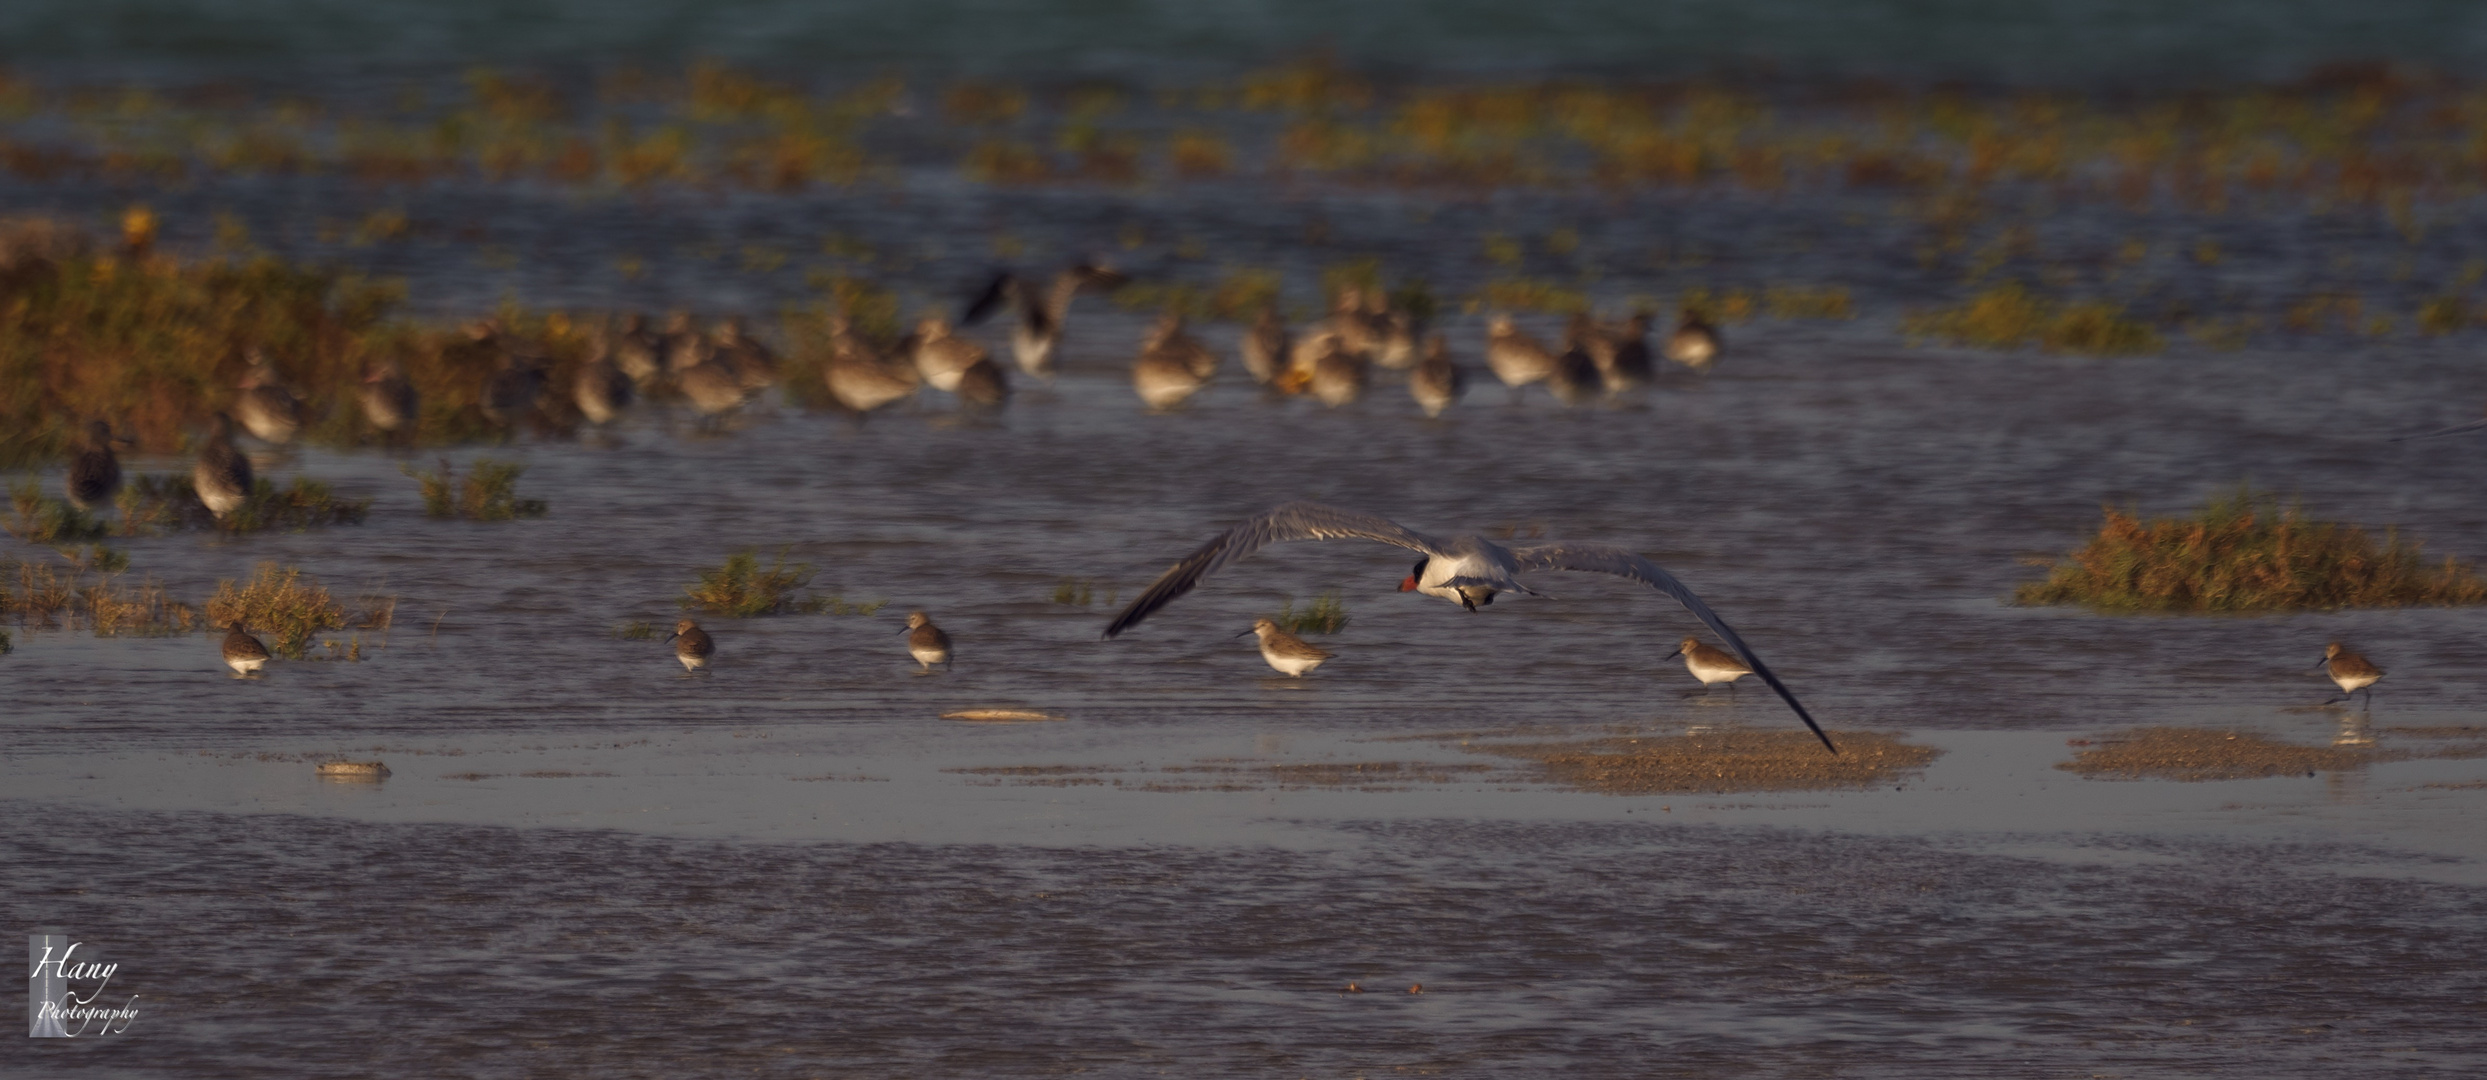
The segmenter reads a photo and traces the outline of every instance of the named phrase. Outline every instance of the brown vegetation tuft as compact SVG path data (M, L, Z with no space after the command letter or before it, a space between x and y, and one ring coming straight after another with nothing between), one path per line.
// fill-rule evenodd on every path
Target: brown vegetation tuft
M2233 494L2209 500L2191 517L2142 520L2136 512L2105 508L2101 531L2041 581L2023 584L2014 597L2021 604L2077 604L2108 612L2167 611L2260 611L2487 603L2487 584L2456 559L2430 564L2416 545L2388 531L2380 542L2359 526L2306 520L2302 508L2241 488Z

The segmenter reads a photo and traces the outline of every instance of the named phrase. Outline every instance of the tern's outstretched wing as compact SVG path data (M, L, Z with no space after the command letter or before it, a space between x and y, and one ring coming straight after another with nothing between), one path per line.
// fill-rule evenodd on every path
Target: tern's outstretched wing
M1137 624L1152 612L1191 590L1206 574L1272 543L1295 540L1363 539L1381 542L1430 554L1440 549L1433 540L1382 518L1299 501L1281 505L1237 525L1200 547L1163 574L1115 617L1103 633L1108 639Z
M1011 296L1016 283L1016 277L1008 270L998 270L964 311L959 321L961 325L975 325L987 318Z
M1792 693L1736 633L1684 583L1654 563L1626 549L1610 545L1581 543L1559 543L1512 548L1512 554L1521 570L1554 570L1607 573L1642 582L1673 598L1715 632L1736 652L1740 659L1782 697L1833 754L1838 749Z
M2425 433L2397 437L2389 441L2407 441L2427 439L2487 429L2487 419L2481 419Z

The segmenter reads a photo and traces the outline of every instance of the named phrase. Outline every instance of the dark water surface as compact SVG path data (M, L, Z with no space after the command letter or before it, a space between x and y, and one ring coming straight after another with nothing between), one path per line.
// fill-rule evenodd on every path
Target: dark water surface
M1180 413L1144 415L1124 371L1147 316L1083 299L1058 383L1028 382L998 420L962 421L940 395L862 424L772 403L716 435L645 408L608 438L450 451L519 460L548 518L488 525L427 520L399 455L312 448L263 457L264 475L309 475L375 501L367 524L309 533L129 540L133 571L194 602L266 560L399 603L361 662L278 662L264 679L228 678L210 636L122 639L18 627L0 667L0 926L76 935L119 961L142 1018L125 1037L11 1045L9 1075L855 1075L2459 1076L2479 1071L2487 954L2487 765L2441 757L2223 784L2088 780L2054 769L2084 741L2139 725L2213 726L2427 753L2487 711L2487 612L2421 609L2242 618L2112 618L2003 601L2121 504L2171 514L2248 479L2327 518L2402 529L2440 555L2487 555L2487 441L2385 439L2470 416L2485 396L2472 337L2317 333L2111 359L1911 347L1900 314L1962 293L1962 257L1921 261L1922 206L1871 192L1429 195L1249 181L1008 191L959 180L955 154L898 148L888 176L800 194L591 191L455 180L375 189L332 177L0 182L8 208L99 221L142 198L164 215L168 249L203 251L225 212L267 250L405 278L416 315L467 316L495 305L769 312L812 300L825 237L863 248L906 307L950 303L989 266L1107 251L1145 279L1208 280L1228 265L1277 269L1301 308L1324 268L1365 255L1454 299L1513 271L1563 278L1607 308L1703 285L1840 284L1861 318L1739 324L1714 375L1673 372L1643 399L1571 411L1488 384L1436 423L1388 379L1347 410L1267 401L1233 372ZM485 59L828 61L1013 73L1240 69L1325 35L1348 61L1476 73L1622 69L1642 55L1610 23L1639 18L1660 74L1775 57L1836 74L1907 70L2090 85L2185 72L2239 80L2376 54L2453 63L2480 50L2467 8L2211 5L2155 19L2121 4L2051 4L1986 19L2013 32L1911 33L1919 6L1553 7L1512 27L1497 8L1259 8L1269 25L1165 47L1184 5L1076 5L1040 33L1002 34L936 5L841 23L807 5L744 4L696 18L668 6L372 5L33 5L0 12L0 38L29 71L199 74L235 64L318 88ZM1837 732L1903 732L1945 756L1874 791L1616 797L1559 789L1462 745L1463 733L1795 729L1767 693L1705 694L1665 655L1695 622L1626 582L1558 574L1478 615L1392 589L1410 559L1379 546L1292 544L1235 566L1116 642L1097 640L1110 612L1177 556L1243 515L1297 497L1374 511L1427 531L1479 530L1623 543L1680 572ZM2007 192L2052 260L2123 296L2251 311L2342 281L2398 312L2460 275L2482 233L2474 192L2442 194L2420 224L2266 199L2207 214ZM613 631L676 618L683 585L745 547L815 566L814 592L883 605L872 614L713 619L714 673L686 678L664 645ZM1311 679L1275 678L1239 633L1257 616L1333 591L1352 617ZM2370 716L2328 709L2316 659L2340 638L2390 671ZM896 632L919 607L957 638L956 670L918 677ZM1266 770L1364 763L1451 770L1396 782L1287 782ZM355 249L328 224L403 209L412 240ZM310 759L385 759L386 783L321 783ZM1478 365L1484 314L1450 305L1442 324L1462 362ZM990 726L937 719L973 707L1045 710L1060 722ZM1755 46L1698 52L1677 38L1741 26ZM1487 261L1482 236L1526 238L1525 266ZM2151 254L2100 269L2131 238Z

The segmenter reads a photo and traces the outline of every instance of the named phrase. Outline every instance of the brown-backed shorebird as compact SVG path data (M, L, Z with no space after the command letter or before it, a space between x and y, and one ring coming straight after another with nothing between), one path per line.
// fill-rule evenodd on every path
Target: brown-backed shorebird
M652 386L664 373L664 337L650 329L645 314L633 312L624 318L621 330L612 338L611 357L614 364L639 387Z
M2347 701L2360 691L2366 691L2369 707L2372 699L2371 687L2383 677L2385 673L2359 654L2334 641L2327 645L2324 660L2318 664L2342 691L2342 696L2332 699L2324 704Z
M258 674L272 656L263 643L248 633L237 619L229 625L228 633L222 643L221 654L224 661L239 677Z
M921 378L910 362L891 358L861 332L857 331L844 313L829 317L830 345L823 367L823 379L831 396L841 405L854 413L866 413L915 394Z
M1252 628L1236 636L1257 635L1259 651L1269 665L1283 674L1299 678L1336 654L1309 644L1267 618L1256 619Z
M1202 342L1185 332L1183 316L1171 311L1162 315L1142 344L1132 369L1133 389L1152 410L1167 410L1184 402L1208 384L1219 366L1219 359Z
M1488 367L1511 390L1515 401L1524 386L1550 378L1557 368L1558 357L1538 340L1519 330L1509 314L1495 314L1489 321L1485 349Z
M1307 382L1308 391L1327 407L1335 408L1351 403L1360 397L1368 382L1369 359L1366 355L1346 350L1337 336L1329 335L1321 337L1322 351L1315 357Z
M1685 312L1676 328L1668 337L1664 346L1664 355L1669 360L1704 373L1719 359L1723 349L1723 342L1717 329L1698 313Z
M1428 417L1437 417L1458 400L1465 388L1465 371L1449 359L1446 339L1439 333L1428 336L1423 358L1411 372L1408 383L1411 394Z
M1288 503L1249 519L1213 538L1175 564L1113 618L1103 633L1111 639L1193 588L1210 573L1273 543L1296 540L1355 539L1385 543L1420 553L1420 559L1399 588L1458 603L1473 612L1491 603L1499 592L1534 593L1516 578L1522 572L1553 570L1612 574L1646 584L1675 600L1724 640L1743 665L1762 678L1835 754L1836 747L1791 692L1727 624L1678 578L1630 550L1612 545L1566 542L1509 547L1470 533L1437 540L1382 518L1310 503Z
M1684 659L1688 670L1706 688L1721 683L1728 684L1733 692L1735 681L1755 672L1735 656L1701 642L1697 637L1688 636L1681 641L1677 651L1661 659L1670 659L1680 656Z
M1604 347L1591 352L1591 358L1598 363L1599 373L1610 394L1622 394L1654 381L1655 372L1648 340L1651 318L1647 312L1636 311L1621 323L1599 329Z
M256 349L250 353L250 367L242 381L235 403L235 411L244 428L255 438L274 445L289 444L303 426L304 410L302 402L284 383L271 362Z
M121 486L123 478L115 449L115 443L127 443L113 435L109 423L99 419L88 423L85 441L76 451L65 478L65 492L70 503L83 511L110 503Z
M358 393L358 400L366 420L376 431L389 434L411 430L419 418L420 402L419 394L395 358L384 358L373 363L367 370Z
M199 449L193 472L194 488L202 503L220 520L242 506L253 493L254 479L251 463L233 444L233 423L227 414L219 412L213 416L208 437Z
M917 611L910 613L901 632L906 634L910 655L922 665L920 673L929 673L934 665L950 666L953 658L950 637L935 625L926 613Z
M1289 334L1274 302L1264 303L1252 326L1246 330L1239 342L1239 352L1242 364L1256 383L1268 387L1284 373L1289 362Z
M1110 292L1129 282L1126 275L1084 262L1059 272L1043 290L1027 279L1006 270L998 271L962 315L961 325L976 325L1007 304L1015 308L1021 317L1010 333L1014 358L1021 370L1032 377L1051 378L1055 371L1067 316L1075 296L1082 291Z
M963 409L987 412L998 411L1007 404L1011 393L1008 377L1002 367L988 356L977 360L960 373L955 392Z
M674 644L675 654L688 673L694 673L706 667L715 651L715 646L711 637L692 620L682 618L665 640Z
M948 322L937 316L928 316L919 321L913 342L910 358L925 382L943 392L956 392L962 373L973 363L988 356L987 351L975 342L957 334Z
M580 367L573 381L573 399L582 416L591 425L602 426L611 422L633 403L635 396L633 380L612 360L611 339L600 332L596 336L591 356Z

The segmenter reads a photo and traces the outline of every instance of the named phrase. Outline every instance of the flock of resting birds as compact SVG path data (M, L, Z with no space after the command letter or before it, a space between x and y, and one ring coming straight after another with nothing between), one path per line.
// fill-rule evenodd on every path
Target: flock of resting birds
M1103 634L1113 638L1192 587L1206 574L1273 541L1358 538L1400 546L1422 556L1400 587L1481 609L1503 591L1537 595L1514 576L1533 570L1596 571L1640 581L1679 602L1729 645L1726 651L1687 636L1674 654L1705 688L1758 675L1834 754L1838 749L1797 698L1729 626L1676 577L1623 547L1575 543L1509 547L1472 534L1437 540L1381 518L1308 503L1291 503L1237 524L1179 562L1115 617ZM1406 370L1410 394L1429 417L1457 402L1468 381L1441 336L1365 289L1339 291L1330 316L1296 334L1266 305L1238 343L1242 365L1255 381L1278 395L1309 394L1332 408L1354 401L1366 391L1374 368ZM660 333L640 314L592 333L592 353L570 387L580 416L593 426L611 423L651 385L671 385L705 420L737 410L778 379L775 358L734 318L704 334L678 313ZM832 317L822 379L843 408L862 415L911 397L924 385L956 395L963 408L995 409L1008 402L1011 382L985 348L935 316L890 348L880 347L841 315ZM1484 352L1489 370L1513 392L1541 383L1564 405L1645 386L1655 379L1647 312L1614 324L1575 315L1559 352L1519 330L1507 314L1490 318ZM304 404L256 352L229 413L214 413L192 475L200 502L220 520L241 506L253 489L250 460L234 444L234 419L263 443L288 444L305 424ZM1041 282L1003 271L969 304L960 322L971 326L1008 307L1018 313L1008 335L1014 361L1029 377L1052 378L1072 301L1082 291L1118 289L1123 275L1082 263ZM1212 381L1221 359L1170 311L1146 336L1132 365L1133 389L1152 411L1178 407ZM468 346L495 356L480 402L488 418L508 429L534 409L545 389L547 364L512 347L493 321L470 325ZM71 503L86 508L109 502L122 482L109 423L97 419L73 459L65 484ZM383 433L410 433L420 411L417 393L393 360L369 368L357 397L367 422ZM1261 618L1249 630L1272 669L1300 678L1334 655ZM1717 329L1689 313L1661 345L1664 358L1704 372L1721 356ZM920 610L907 618L908 649L925 673L952 662L951 639ZM2384 673L2335 641L2321 665L2346 696L2368 691ZM222 657L239 677L260 673L271 653L238 622L229 626ZM667 638L689 674L705 669L717 646L707 632L687 618Z

